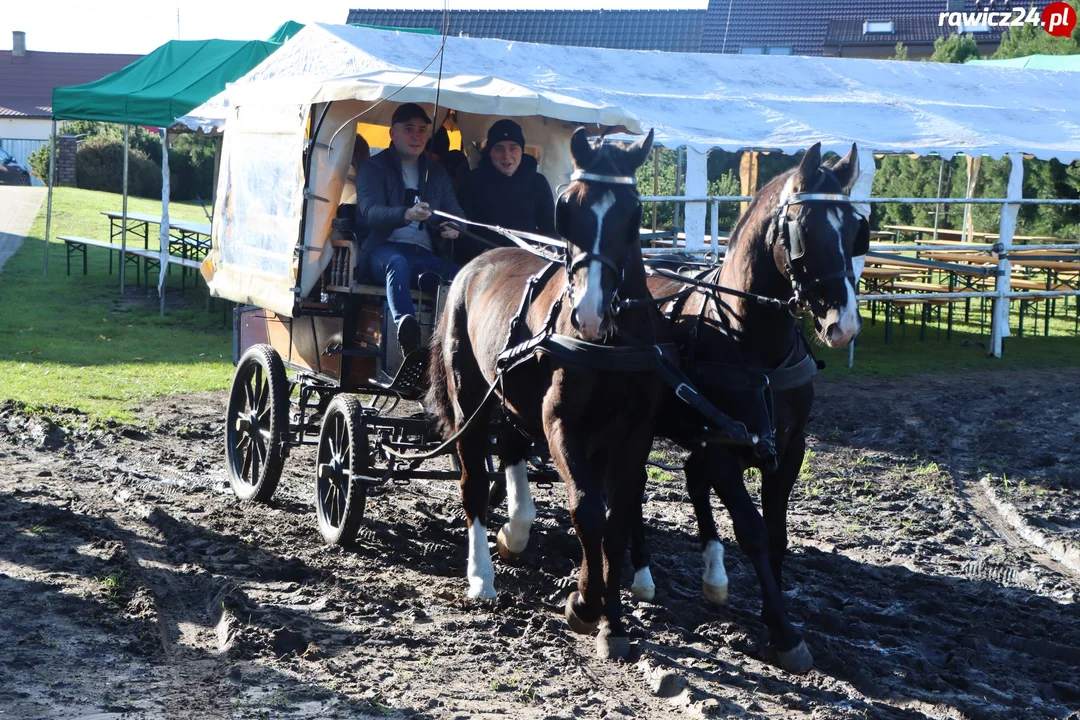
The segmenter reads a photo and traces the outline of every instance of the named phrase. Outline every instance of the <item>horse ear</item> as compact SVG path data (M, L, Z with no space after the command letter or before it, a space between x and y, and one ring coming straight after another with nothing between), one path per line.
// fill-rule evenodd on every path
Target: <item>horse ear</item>
M571 155L574 163L577 168L582 169L589 167L594 159L596 151L588 140L585 128L579 127L572 136L570 145Z
M807 149L796 173L796 178L795 189L801 189L810 185L813 178L821 166L821 162L820 143L816 143Z
M849 192L858 178L860 173L858 151L854 142L848 154L834 163L831 168L844 190Z
M635 170L643 164L648 157L652 147L654 138L654 130L650 129L649 133L643 138L634 143L627 148L627 157L632 163L632 168Z

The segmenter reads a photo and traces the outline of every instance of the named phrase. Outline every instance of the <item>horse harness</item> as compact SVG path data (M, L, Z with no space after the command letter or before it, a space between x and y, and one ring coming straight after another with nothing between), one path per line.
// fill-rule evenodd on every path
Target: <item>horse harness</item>
M541 330L529 338L520 339L531 305L540 290L558 269L556 263L549 263L528 280L518 311L511 321L506 345L496 358L496 384L502 384L508 371L541 355L546 355L564 364L601 372L656 372L672 389L678 398L704 416L711 425L710 439L723 443L755 447L762 441L760 437L747 431L745 425L735 421L712 405L681 369L676 346L670 343L644 343L622 332L616 334L630 345L615 346L593 343L557 333L556 326L565 294L561 294L551 308ZM528 433L517 424L505 406L504 391L504 417L524 436L531 439Z
M830 168L821 167L814 186L809 191L790 193L778 207L773 221L769 228L768 247L771 253L778 242L782 246L786 275L792 285L793 295L793 306L804 304L809 296L808 291L827 281L835 279L847 279L854 283L857 279L853 270L842 270L806 280L806 269L803 260L806 250L805 238L802 224L798 217L792 219L788 217L789 206L813 202L851 205L851 197L845 193L825 193L817 192L828 176L839 182ZM860 223L860 229L852 256L865 255L869 244L869 224L867 219L856 213Z

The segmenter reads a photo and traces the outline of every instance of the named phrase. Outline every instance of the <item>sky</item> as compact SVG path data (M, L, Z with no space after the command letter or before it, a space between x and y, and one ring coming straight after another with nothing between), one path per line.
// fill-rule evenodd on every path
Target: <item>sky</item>
M359 0L266 0L241 2L230 0L178 4L156 0L4 0L0 18L0 50L11 50L12 31L25 31L28 51L119 53L145 54L172 39L266 39L283 21L345 23L350 8L443 9L440 0L387 0L372 2ZM709 0L527 0L520 2L485 0L450 0L450 9L647 9L706 8Z

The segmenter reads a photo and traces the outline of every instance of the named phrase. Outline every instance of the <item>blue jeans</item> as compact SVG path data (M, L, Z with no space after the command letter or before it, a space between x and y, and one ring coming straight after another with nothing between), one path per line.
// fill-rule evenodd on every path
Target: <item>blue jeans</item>
M434 292L443 268L443 261L430 251L417 245L388 242L373 249L369 257L369 273L376 282L385 282L389 308L396 325L404 315L416 315L416 310L410 292L410 288L418 288L424 292Z

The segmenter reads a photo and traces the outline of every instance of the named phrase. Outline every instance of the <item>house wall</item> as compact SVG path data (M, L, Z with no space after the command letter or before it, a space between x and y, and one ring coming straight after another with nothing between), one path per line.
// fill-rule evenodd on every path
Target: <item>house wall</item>
M0 138L23 139L48 140L51 133L51 120L35 118L0 118Z

